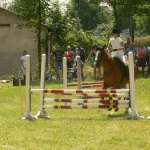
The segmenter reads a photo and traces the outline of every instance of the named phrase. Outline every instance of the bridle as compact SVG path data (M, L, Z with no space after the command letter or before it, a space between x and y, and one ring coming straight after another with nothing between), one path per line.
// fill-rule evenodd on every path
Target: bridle
M103 59L103 58L106 55L107 52L104 51L103 53L103 56L97 61L100 62L103 65L107 61L107 59ZM108 59L112 56L108 55L109 56ZM98 57L99 57L99 54L98 54ZM100 52L99 52L100 53Z

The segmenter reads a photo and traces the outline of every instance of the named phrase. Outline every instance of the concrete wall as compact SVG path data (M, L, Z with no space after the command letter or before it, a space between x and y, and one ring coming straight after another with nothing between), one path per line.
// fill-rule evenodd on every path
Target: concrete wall
M21 67L20 59L24 50L27 50L28 54L30 54L32 59L32 66L36 64L37 60L37 49L38 45L36 41L36 34L34 29L31 30L31 29L25 27L21 29L20 30L17 26L17 24L24 24L28 23L24 21L16 14L1 8L0 9L0 76L7 75L16 75L20 69ZM43 32L41 37L45 39L47 33ZM32 69L33 71L33 66Z

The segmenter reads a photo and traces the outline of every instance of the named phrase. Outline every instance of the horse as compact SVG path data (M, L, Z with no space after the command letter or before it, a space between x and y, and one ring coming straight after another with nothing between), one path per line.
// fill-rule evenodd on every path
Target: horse
M113 89L117 89L126 88L126 84L129 83L129 75L127 75L122 71L124 70L121 70L118 63L116 62L121 61L118 57L118 61L116 61L117 59L110 56L110 54L105 50L105 46L101 47L98 47L97 49L99 52L97 57L97 61L100 62L103 68L103 78L104 82L103 89L111 88ZM121 63L123 63L122 61Z
M117 89L126 88L126 84L130 83L129 82L129 71L124 64L119 58L114 58L107 52L105 48L107 46L102 46L104 47L98 47L97 49L99 52L97 56L97 62L100 62L103 68L103 80L104 82L103 89L111 88L113 89ZM129 113L128 110L128 108L126 108L125 111L126 114ZM115 111L118 111L118 108L116 108ZM111 110L110 108L109 111ZM121 63L121 67L120 65ZM121 69L122 68L124 69Z

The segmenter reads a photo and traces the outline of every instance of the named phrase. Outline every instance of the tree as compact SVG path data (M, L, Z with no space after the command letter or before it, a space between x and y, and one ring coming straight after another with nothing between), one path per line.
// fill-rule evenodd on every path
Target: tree
M97 0L91 1L93 0L86 1L88 0L72 0L68 6L68 13L71 18L78 18L78 26L84 30L84 31L91 30L95 29L96 28L98 24L106 22L108 22L108 20L107 16L109 16L109 12L107 11L104 12L104 9L99 6L99 1Z
M147 15L150 14L149 10L150 8L150 1L148 0L121 0L123 1L117 0L107 0L107 1L113 8L115 23L114 21L114 26L119 28L120 30L124 28L129 28L130 30L130 34L132 38L132 41L134 41L134 29L136 28L135 19L134 15L139 16L147 14Z

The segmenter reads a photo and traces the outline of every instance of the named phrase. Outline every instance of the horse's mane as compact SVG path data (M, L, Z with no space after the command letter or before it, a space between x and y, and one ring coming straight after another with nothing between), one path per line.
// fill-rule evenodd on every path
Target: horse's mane
M114 60L111 56L108 51L103 48L100 48L99 51L100 51L97 57L98 57L97 60L101 62L103 64L105 61L109 63L114 63Z

